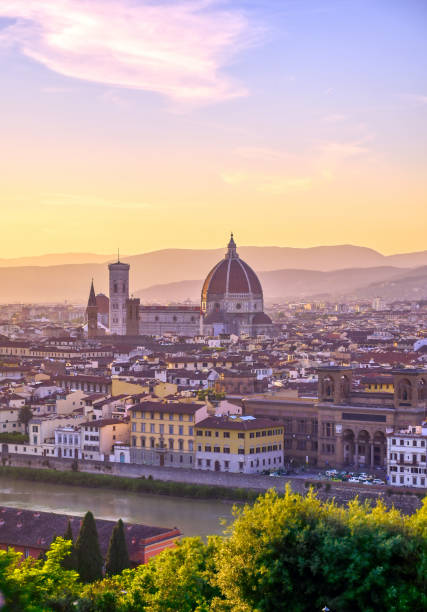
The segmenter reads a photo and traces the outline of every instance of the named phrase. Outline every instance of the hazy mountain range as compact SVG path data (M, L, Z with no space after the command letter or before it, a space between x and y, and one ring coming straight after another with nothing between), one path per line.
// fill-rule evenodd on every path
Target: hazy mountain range
M301 249L282 247L238 247L238 253L260 276L266 298L294 298L312 296L341 296L372 297L379 295L389 298L427 297L427 251L386 256L371 249L348 245L336 246L325 246ZM107 293L108 281L107 263L114 258L104 255L78 253L74 254L47 255L32 258L6 259L0 260L0 302L55 302L67 300L71 302L84 302L87 298L90 282L93 276L96 291ZM178 249L167 249L148 253L120 258L131 264L130 283L134 295L145 301L160 301L166 303L170 301L188 299L199 300L202 281L210 270L224 255L226 249L202 250Z

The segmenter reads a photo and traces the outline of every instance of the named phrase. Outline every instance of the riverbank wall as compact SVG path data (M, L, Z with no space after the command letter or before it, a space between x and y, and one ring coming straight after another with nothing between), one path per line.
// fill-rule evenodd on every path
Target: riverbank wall
M321 500L335 499L338 504L346 504L356 497L363 502L367 500L373 502L379 499L383 500L387 507L394 506L405 514L410 514L421 507L422 499L426 492L418 489L397 489L383 485L379 486L327 481L320 481L289 476L274 477L263 475L250 475L176 468L90 461L76 461L72 459L28 456L14 454L2 459L3 466L7 466L80 472L130 478L143 478L166 482L206 486L230 489L230 499L233 500L233 489L245 489L262 493L274 487L278 492L283 492L288 483L294 492L304 494L313 486ZM175 494L179 495L179 487L174 487ZM221 497L225 498L222 490ZM210 497L214 497L212 490Z

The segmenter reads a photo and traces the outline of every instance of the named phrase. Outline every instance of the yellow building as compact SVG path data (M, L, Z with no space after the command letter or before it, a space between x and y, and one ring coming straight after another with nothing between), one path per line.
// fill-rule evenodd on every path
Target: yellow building
M131 416L130 427L130 463L182 467L194 467L194 427L197 422L208 417L207 404L192 402L158 401L146 400L133 406L128 410Z
M393 376L369 376L363 379L362 382L364 389L364 391L371 392L394 393Z
M219 471L250 473L257 473L267 469L280 469L283 465L283 427L268 419L248 416L226 415L222 416L210 416L197 424L195 440L196 446L196 468Z
M111 394L116 395L127 394L129 396L142 393L152 393L158 397L162 398L168 395L176 394L178 387L176 384L158 381L154 382L150 382L150 384L141 384L133 382L117 377L112 377L112 387Z

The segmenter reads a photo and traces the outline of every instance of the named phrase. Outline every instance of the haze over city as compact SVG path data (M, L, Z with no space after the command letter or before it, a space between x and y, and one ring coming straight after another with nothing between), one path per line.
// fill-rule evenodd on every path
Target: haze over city
M0 258L67 252L113 253L118 245L126 255L164 248L221 248L230 229L238 232L240 245L272 245L298 247L341 244L368 246L385 254L424 250L427 225L426 186L427 149L426 4L422 0L336 1L165 1L95 0L88 2L72 0L10 0L0 3L0 37L2 168L0 179L0 204L5 231L0 248Z

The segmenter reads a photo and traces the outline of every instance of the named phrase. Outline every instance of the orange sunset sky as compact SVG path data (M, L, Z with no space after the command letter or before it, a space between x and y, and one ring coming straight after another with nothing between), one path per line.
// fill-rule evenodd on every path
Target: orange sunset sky
M126 255L170 247L195 248L222 247L229 231L234 229L240 245L308 246L349 243L372 247L386 254L427 249L427 4L419 0L404 0L199 1L149 2L142 0L8 0L0 2L0 69L2 77L0 104L0 205L3 228L0 258L73 251L112 253L118 246Z

